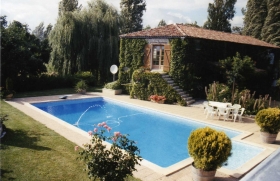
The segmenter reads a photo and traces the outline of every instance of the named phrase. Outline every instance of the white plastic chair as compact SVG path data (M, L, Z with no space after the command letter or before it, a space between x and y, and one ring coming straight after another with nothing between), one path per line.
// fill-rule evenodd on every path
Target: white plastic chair
M204 101L203 103L204 113L205 115L207 113L207 109L209 106L209 105L208 101Z
M207 109L207 113L206 118L208 118L209 114L212 118L214 116L212 115L217 115L217 113L216 109L213 108L215 107L209 106L205 109Z
M228 109L224 107L218 107L218 118L219 120L221 115L222 117L223 115L224 121L228 119L229 115L229 109Z
M231 114L228 116L231 116L233 120L234 116L234 114L238 114L239 110L240 110L241 106L240 104L235 104L232 106L234 109L233 108L229 114Z
M234 114L234 121L235 123L237 116L239 118L239 122L242 122L242 116L245 110L245 108L241 108L241 110Z

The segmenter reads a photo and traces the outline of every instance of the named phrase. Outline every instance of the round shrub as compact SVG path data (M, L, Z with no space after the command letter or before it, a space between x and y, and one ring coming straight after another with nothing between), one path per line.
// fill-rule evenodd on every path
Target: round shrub
M261 110L257 113L257 114L255 118L256 123L260 126L262 132L268 132L272 134L276 134L279 132L280 128L280 109L278 108L269 108Z
M105 84L104 88L109 89L115 90L120 89L121 89L121 85L119 81L116 81L112 82Z
M193 157L194 161L194 166L198 169L209 171L215 170L220 167L221 167L224 162L227 161L228 157L231 155L231 151L232 147L231 141L228 137L224 132L217 131L208 127L204 127L206 128L200 128L193 131L190 136L188 140L188 150L191 157Z

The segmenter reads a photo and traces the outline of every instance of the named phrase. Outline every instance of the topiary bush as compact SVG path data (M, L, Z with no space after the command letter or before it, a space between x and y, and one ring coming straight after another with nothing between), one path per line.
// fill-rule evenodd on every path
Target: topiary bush
M232 145L231 141L228 137L224 132L217 131L208 127L204 127L206 128L200 128L192 132L188 140L188 150L191 157L193 157L194 161L194 166L198 169L209 171L215 170L220 167L221 167L224 162L227 161L228 158L231 154Z
M268 132L272 134L276 134L279 132L280 128L280 109L278 108L269 108L261 110L257 113L257 114L255 118L256 123L260 126L262 132Z

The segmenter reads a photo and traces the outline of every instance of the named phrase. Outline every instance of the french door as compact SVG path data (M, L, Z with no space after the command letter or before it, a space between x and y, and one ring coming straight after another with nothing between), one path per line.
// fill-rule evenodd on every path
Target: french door
M152 51L153 49L152 56L152 69L154 70L159 69L157 70L162 70L164 65L164 46L162 45L154 45Z

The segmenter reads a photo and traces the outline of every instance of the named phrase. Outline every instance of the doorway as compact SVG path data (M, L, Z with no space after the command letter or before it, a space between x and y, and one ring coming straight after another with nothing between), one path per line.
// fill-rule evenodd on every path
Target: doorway
M164 62L164 46L162 45L155 45L153 46L152 59L152 69L155 70L163 70Z

